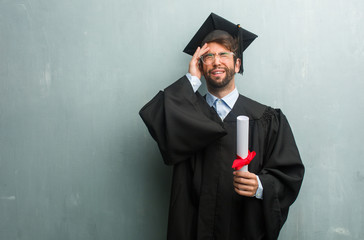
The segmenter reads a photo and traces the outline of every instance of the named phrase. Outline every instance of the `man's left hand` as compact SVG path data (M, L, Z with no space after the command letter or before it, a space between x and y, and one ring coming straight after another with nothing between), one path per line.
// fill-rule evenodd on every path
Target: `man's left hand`
M258 184L257 176L253 173L240 171L234 171L233 183L235 190L238 194L242 196L251 197L255 196L257 190L259 185Z

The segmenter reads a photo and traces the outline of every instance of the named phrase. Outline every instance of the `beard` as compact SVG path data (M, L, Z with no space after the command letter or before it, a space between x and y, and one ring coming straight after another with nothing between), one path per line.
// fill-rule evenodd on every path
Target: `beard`
M234 68L222 67L218 67L220 68L215 68L203 73L206 81L207 85L214 89L220 89L226 87L231 81L234 77L235 73L235 69ZM221 80L221 77L212 77L211 74L212 70L213 71L217 69L224 69L225 73L225 77Z

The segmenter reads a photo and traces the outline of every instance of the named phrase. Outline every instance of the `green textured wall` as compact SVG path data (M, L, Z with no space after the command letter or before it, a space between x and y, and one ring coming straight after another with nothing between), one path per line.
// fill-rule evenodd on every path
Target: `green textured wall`
M238 88L241 93L261 102L283 110L291 123L306 169L305 181L298 199L291 209L287 222L280 235L280 240L303 239L363 239L364 210L362 205L364 181L363 112L364 67L364 2L359 0L253 1L244 0L190 1L61 0L0 0L0 240L84 240L99 239L116 240L165 239L169 199L171 168L164 166L157 148L138 115L139 109L161 89L186 73L190 57L181 52L210 12L214 12L260 35L245 53L245 74L237 77Z

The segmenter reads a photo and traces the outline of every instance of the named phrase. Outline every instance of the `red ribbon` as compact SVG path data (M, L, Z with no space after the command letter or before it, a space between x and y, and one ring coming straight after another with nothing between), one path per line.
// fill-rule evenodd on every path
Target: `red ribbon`
M256 152L254 151L250 152L248 149L248 154L246 158L244 158L244 159L237 155L237 159L234 160L232 167L233 168L236 170L240 170L243 166L248 165L255 156L256 154Z

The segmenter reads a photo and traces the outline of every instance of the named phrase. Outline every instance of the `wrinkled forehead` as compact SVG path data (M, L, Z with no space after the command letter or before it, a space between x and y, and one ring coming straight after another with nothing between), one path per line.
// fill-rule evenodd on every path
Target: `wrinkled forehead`
M207 45L209 48L208 54L209 53L216 53L227 52L231 52L231 49L229 49L224 45L217 42L208 42Z

